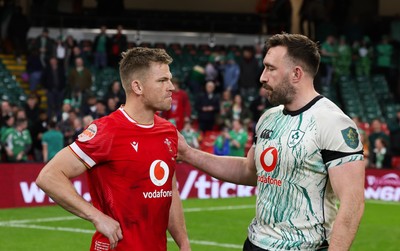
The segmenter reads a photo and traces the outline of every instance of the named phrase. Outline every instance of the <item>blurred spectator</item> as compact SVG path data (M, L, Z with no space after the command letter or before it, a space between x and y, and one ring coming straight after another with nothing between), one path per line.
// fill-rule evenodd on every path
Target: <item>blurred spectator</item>
M391 168L391 155L388 148L386 140L380 137L378 137L377 139L376 137L374 144L374 148L371 154L371 160L370 167L379 169L386 168Z
M191 112L191 106L190 102L189 97L186 91L182 89L180 89L180 82L178 79L174 78L171 80L175 88L172 93L172 100L171 109L163 113L163 117L167 119L167 120L174 121L174 123L179 131L183 129L185 122L190 120Z
M35 94L30 94L27 99L26 103L24 105L24 109L26 116L28 120L28 127L30 128L38 121L40 108L40 104L39 95Z
M77 46L77 42L76 41L73 37L72 35L68 35L65 40L65 50L66 48L65 55L65 61L64 66L65 72L68 72L70 66L73 66L74 62L73 49Z
M43 72L42 77L42 82L41 80L43 86L46 90L47 101L48 117L51 118L56 115L57 111L61 110L62 101L64 98L64 93L66 85L65 71L63 67L58 64L58 60L54 57L51 57L48 65Z
M111 40L107 34L106 35L107 29L108 28L104 25L103 24L100 28L100 33L95 36L93 47L94 57L94 64L96 68L100 69L104 68L108 66L108 57L109 49L111 45Z
M43 162L47 163L49 161L64 147L64 137L57 127L55 121L51 120L50 120L48 124L48 129L44 134L43 132L42 141L42 146Z
M28 123L26 111L21 107L18 106L14 113L15 115L15 119L18 120L18 119L21 120L27 120Z
M0 126L2 126L4 125L6 120L5 118L8 117L6 118L13 116L13 113L12 108L9 101L7 100L2 100L1 103L0 112L1 110L1 115Z
M28 153L31 147L32 141L30 133L27 129L28 123L27 119L16 119L15 126L13 130L8 134L5 140L5 149L7 157L7 161L12 162L26 162L28 159Z
M92 74L90 70L84 66L84 64L83 59L79 57L75 59L75 67L69 72L67 80L67 87L69 90L69 96L65 96L71 98L76 97L82 101L82 102L86 102L85 101L90 92L90 88L92 85Z
M114 99L110 97L111 98L106 99L106 113L109 114L114 111L118 109L119 107L119 105L118 107L115 101L115 99Z
M220 132L220 133L217 137L214 142L213 151L214 154L222 156L226 156L230 155L230 141L229 128L227 127L223 127L223 128Z
M59 66L65 70L64 66L65 64L66 58L67 48L64 41L63 42L62 36L59 36L56 41L55 46L55 58L57 59ZM51 58L50 59L51 61Z
M51 56L53 56L54 46L54 41L53 39L49 37L49 32L47 28L43 28L41 35L36 38L34 44L35 48L34 49L39 51L39 56L43 66L47 66L46 65Z
M75 132L74 124L75 120L78 116L76 112L74 110L70 110L68 113L67 118L59 123L58 124L58 128L59 126L60 130L64 136L64 146L70 145L74 140Z
M35 92L37 90L37 86L40 84L41 80L41 76L44 68L44 64L40 58L40 54L38 49L33 48L27 57L27 61L26 70L28 74L29 78L29 88L31 92Z
M94 119L97 107L96 105L98 100L96 96L94 95L89 95L91 96L87 97L86 102L83 104L82 105L81 113L85 116L86 115L91 115Z
M397 96L397 87L396 85L397 81L393 76L394 67L393 66L393 62L394 48L392 44L390 44L389 38L387 35L383 35L381 40L375 47L374 55L376 59L376 73L384 75L386 80L389 85L391 91Z
M199 134L192 126L192 124L190 120L186 120L183 128L180 132L184 137L189 146L190 146L197 149L199 148L199 141L198 143Z
M232 110L231 108L230 115L231 115L230 120L232 121L236 120L240 120L243 122L243 126L246 128L247 128L251 121L251 112L243 102L242 96L240 94L236 94L233 99Z
M205 69L201 66L197 64L192 68L192 69L189 74L188 79L188 85L191 92L192 93L200 93L202 92L205 80Z
M357 50L357 57L355 63L355 72L356 76L364 76L369 77L371 72L372 63L373 55L373 48L370 42L370 41L369 37L365 36L362 40Z
M42 149L43 149L42 144L42 139L43 133L47 131L49 117L47 115L47 111L45 110L40 110L39 113L38 120L30 129L31 136L32 140L32 148L30 152L30 154L34 156L35 161L40 162L44 161L43 160L43 156Z
M117 107L125 103L126 97L125 98L125 93L122 88L121 83L119 80L114 80L111 84L106 94L105 95L105 100L107 100L111 98L114 99L115 102Z
M109 114L107 112L107 107L106 103L102 100L97 100L96 105L95 113L93 115L93 119L98 119Z
M93 117L89 115L85 115L87 116L84 116L82 120L83 124L84 129L85 128L89 126L93 121Z
M91 51L89 54L86 47L84 51L80 46L76 45L78 46L73 47L72 52L72 56L71 54L69 69L72 68L74 68L76 64L76 60L77 58L81 58L85 67L90 67L92 66L91 55Z
M334 61L334 65L335 73L336 76L350 76L351 71L350 70L352 59L352 52L351 48L348 44L345 36L340 36L339 41L339 43L337 47L337 56Z
M217 121L218 126L221 128L227 126L229 127L231 123L230 124L231 118L231 113L233 102L231 95L231 93L229 90L225 90L222 94L222 97L220 103L220 109Z
M218 77L219 73L217 69L216 70L215 61L215 55L211 55L208 60L206 64L204 70L205 68L205 81L211 81L215 82L218 81Z
M370 148L371 149L369 151L371 156L373 151L374 151L375 143L376 139L381 138L386 142L386 144L391 141L390 140L389 135L384 132L383 129L383 125L380 119L376 118L377 119L372 120L370 127L370 131L368 139ZM371 162L372 164L372 160L371 158Z
M230 146L229 155L233 156L237 156L244 157L245 155L245 149L248 138L248 133L246 129L244 129L242 123L240 119L233 119L232 124L232 128L229 132Z
M322 43L321 48L321 63L319 68L321 72L322 79L322 83L323 85L328 86L331 84L334 71L333 64L334 59L337 55L335 47L335 37L332 35L328 35L325 41Z
M127 37L123 32L123 26L118 24L117 29L117 33L111 37L111 56L110 65L113 67L117 67L120 60L122 58L121 55L122 52L126 51L126 50L128 46Z
M70 99L64 99L63 102L62 106L60 111L58 111L56 119L57 122L60 123L64 122L64 121L68 120L69 114L69 112L73 110Z
M81 41L81 56L84 62L84 65L89 68L92 67L94 60L93 52L92 47L92 41L86 39L86 40Z
M14 129L15 117L11 115L6 115L2 117L2 124L0 128L0 141L1 159L3 161L7 160L6 159L4 155L5 155L5 151L4 149L7 137Z
M216 120L216 116L219 114L220 98L217 94L214 93L215 89L215 83L210 81L206 82L205 91L200 94L196 102L196 109L198 113L198 119L200 131L204 133L204 132L213 130Z
M239 63L240 71L239 83L238 81L241 96L246 98L245 102L253 100L257 93L260 84L259 80L261 69L257 60L254 56L253 51L249 48L244 48L242 54L242 58Z
M223 80L223 91L228 90L234 95L238 92L238 83L240 75L240 70L239 66L236 62L233 53L229 53L226 58L226 62L222 67L221 65L222 70Z
M74 132L72 137L74 140L77 139L78 136L84 131L83 122L82 118L78 117L76 117L73 122L73 124ZM90 116L89 114L88 116Z
M272 107L272 105L271 105L266 97L266 89L260 86L258 94L254 100L251 103L249 107L250 110L252 114L252 121L257 122L258 120L261 116L267 109Z

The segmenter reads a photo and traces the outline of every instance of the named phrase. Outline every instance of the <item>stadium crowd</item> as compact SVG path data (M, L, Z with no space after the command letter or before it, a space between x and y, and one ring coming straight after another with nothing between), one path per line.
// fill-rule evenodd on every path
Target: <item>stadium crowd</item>
M109 84L100 97L93 87L99 72L110 71L117 72L120 56L123 51L136 46L149 46L163 48L175 59L185 57L188 53L195 61L192 67L183 74L178 74L173 80L175 88L171 110L159 114L174 123L192 146L221 155L231 155L244 156L251 143L254 125L262 113L271 106L265 97L264 89L260 88L259 77L263 69L262 61L263 45L236 47L225 46L165 44L136 44L128 40L123 31L123 27L118 25L116 34L108 34L106 26L101 26L100 31L93 41L87 40L78 41L72 36L52 38L45 27L39 37L29 40L26 55L26 79L29 83L29 95L24 106L19 106L5 99L1 101L1 162L46 162L52 158L58 150L69 144L94 120L108 114L124 104L125 98L118 75ZM393 72L393 65L397 63L393 59L397 49L385 35L379 43L373 43L369 37L365 36L360 40L348 42L345 36L328 35L321 45L321 65L315 86L320 87L334 85L341 76L362 76L369 77L374 74L383 74L388 82L394 97L398 101L398 89ZM365 146L366 166L380 168L392 168L392 157L400 156L399 136L400 132L400 111L397 111L396 126L389 128L383 118L377 118L372 121L362 121L355 115ZM41 97L38 91L44 88L47 100L46 109L41 109ZM181 66L174 63L170 66L172 72Z

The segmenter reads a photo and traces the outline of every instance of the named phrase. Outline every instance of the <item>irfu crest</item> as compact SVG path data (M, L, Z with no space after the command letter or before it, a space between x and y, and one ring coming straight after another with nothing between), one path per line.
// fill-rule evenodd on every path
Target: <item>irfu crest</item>
M287 142L288 142L288 146L291 148L298 144L300 142L304 135L304 132L300 130L292 130L290 134Z

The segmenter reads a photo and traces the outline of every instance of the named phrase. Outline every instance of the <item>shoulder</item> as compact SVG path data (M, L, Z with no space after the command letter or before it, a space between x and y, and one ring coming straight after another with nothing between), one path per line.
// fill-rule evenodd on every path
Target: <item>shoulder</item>
M273 114L280 113L282 113L284 108L283 104L278 106L272 107L265 111L260 118L260 120L262 120Z
M101 132L106 131L107 133L111 133L114 131L118 131L119 126L123 124L120 123L122 122L120 117L121 115L119 111L118 110L106 116L94 120L87 128L91 127L91 128Z
M318 124L324 124L328 126L333 126L331 125L339 124L342 122L347 122L351 123L352 121L337 105L330 100L324 97L315 104L310 111L313 115Z
M169 121L157 115L155 115L154 118L154 125L158 127L166 128L166 129L175 131L177 130L175 126Z

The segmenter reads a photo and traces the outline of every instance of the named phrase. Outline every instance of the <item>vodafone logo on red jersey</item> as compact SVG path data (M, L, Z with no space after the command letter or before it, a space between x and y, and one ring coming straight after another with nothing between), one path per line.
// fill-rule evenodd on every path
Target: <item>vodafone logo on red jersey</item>
M169 176L169 168L167 164L164 161L160 160L156 160L154 161L153 161L150 167L150 178L153 184L157 186L161 186L165 184Z
M277 163L278 157L278 152L276 148L274 147L268 147L261 153L260 157L260 161L261 165L266 172L272 172L275 168Z

